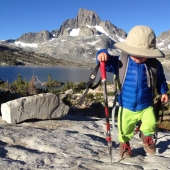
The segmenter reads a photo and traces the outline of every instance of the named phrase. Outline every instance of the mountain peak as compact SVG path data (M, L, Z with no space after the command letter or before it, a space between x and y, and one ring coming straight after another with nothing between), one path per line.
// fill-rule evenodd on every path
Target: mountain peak
M78 12L78 14L76 18L77 23L77 27L82 27L88 25L92 26L99 25L99 24L101 21L97 14L93 11L88 10L81 8L80 8Z

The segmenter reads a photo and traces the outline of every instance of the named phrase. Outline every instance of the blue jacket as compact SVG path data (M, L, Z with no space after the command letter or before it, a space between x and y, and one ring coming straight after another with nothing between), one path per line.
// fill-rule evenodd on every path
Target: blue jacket
M139 64L135 63L129 56L129 62L127 67L127 71L124 83L122 89L121 93L119 94L118 99L119 105L123 107L132 111L140 111L148 107L153 105L153 101L154 95L151 87L148 87L147 81L146 68L144 63L148 62L147 61L147 60L143 63ZM164 73L163 68L160 62L158 60L158 67L157 82L156 86L158 94L163 94L167 93L168 89ZM119 57L117 56L115 57L109 57L109 59L106 63L106 71L111 72L117 75L118 67L118 63ZM98 50L96 57L97 57L99 53L104 52L108 54L108 50L103 49L99 51ZM97 63L99 62L97 59Z

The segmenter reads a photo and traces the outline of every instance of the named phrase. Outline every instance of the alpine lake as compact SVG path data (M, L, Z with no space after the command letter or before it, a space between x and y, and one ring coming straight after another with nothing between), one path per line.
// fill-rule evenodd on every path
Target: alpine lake
M56 80L63 83L66 83L67 81L77 83L84 82L88 82L91 71L92 73L93 68L89 67L75 66L0 66L0 79L7 83L7 81L10 83L14 82L19 74L21 75L22 79L29 81L31 80L33 76L35 76L37 81L42 84L48 81L48 75L50 74L53 80ZM170 81L170 72L169 68L165 68L164 70L165 76L167 81ZM107 80L111 82L113 81L113 74L111 73L107 73ZM99 69L96 79L96 81L97 83L100 77L100 70Z

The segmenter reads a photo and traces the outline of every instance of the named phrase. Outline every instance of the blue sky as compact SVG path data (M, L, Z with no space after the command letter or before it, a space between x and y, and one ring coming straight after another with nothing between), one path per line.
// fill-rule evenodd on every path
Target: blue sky
M84 8L88 10L92 10L96 12L102 21L108 20L117 27L121 28L128 33L130 29L136 25L147 25L151 27L155 32L157 36L162 32L170 30L170 0L103 0L40 0L0 0L0 40L13 39L19 38L22 34L30 32L38 32L44 30L53 31L51 30L59 29L63 22L67 19L71 19L76 17L80 8Z

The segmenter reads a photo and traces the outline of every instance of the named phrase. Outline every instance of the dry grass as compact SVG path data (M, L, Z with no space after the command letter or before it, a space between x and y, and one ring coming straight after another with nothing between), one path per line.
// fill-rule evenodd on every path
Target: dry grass
M168 131L170 131L170 121L162 121L159 125L158 123L158 128L161 129Z

